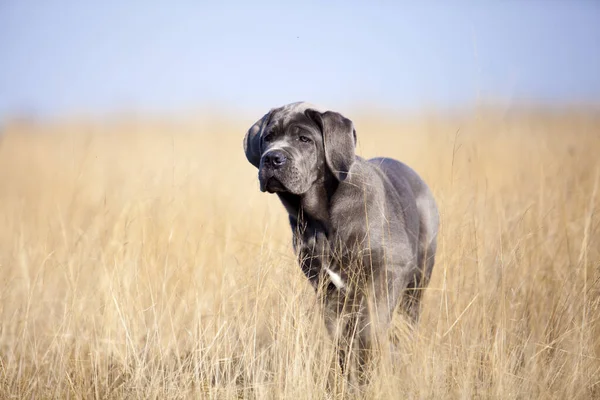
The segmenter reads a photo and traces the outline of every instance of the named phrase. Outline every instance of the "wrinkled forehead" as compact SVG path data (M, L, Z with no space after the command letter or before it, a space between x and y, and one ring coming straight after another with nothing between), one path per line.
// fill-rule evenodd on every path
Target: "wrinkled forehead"
M273 111L273 115L271 119L271 124L281 124L283 127L290 123L297 120L299 115L301 115L308 109L312 109L321 112L325 112L322 108L310 103L306 102L298 102L294 103L291 103L278 108Z

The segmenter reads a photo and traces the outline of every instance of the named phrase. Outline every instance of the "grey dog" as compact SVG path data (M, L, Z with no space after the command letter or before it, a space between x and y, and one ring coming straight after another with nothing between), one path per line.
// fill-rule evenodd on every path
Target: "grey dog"
M305 102L299 102L272 109L250 128L244 137L244 149L248 161L257 168L261 191L277 194L288 213L293 235L293 246L302 270L322 300L325 324L338 345L340 366L343 372L351 355L358 362L359 370L363 370L377 339L387 332L394 312L400 308L415 324L419 317L422 292L429 282L435 259L439 215L435 200L426 184L411 168L391 158L375 158L367 160L355 155L356 135L353 122L339 113L320 109Z

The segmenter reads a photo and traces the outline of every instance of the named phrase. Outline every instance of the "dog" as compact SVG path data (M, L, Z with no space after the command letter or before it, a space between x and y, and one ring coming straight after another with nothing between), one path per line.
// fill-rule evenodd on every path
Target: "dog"
M244 150L248 161L257 168L261 192L276 193L287 211L293 235L293 247L303 272L322 301L325 325L337 344L339 363L342 371L348 370L350 360L355 360L362 374L378 339L387 333L393 316L398 309L403 311L414 326L418 321L423 290L428 284L435 261L439 215L437 205L429 188L416 172L406 165L391 158L364 159L354 154L357 140L354 122L337 112L324 110L305 102L296 102L272 109L249 128L244 139Z

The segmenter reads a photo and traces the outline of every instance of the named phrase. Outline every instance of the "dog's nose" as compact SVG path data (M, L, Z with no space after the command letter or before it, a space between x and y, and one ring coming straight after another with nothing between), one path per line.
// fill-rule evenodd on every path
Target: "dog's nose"
M267 165L272 167L276 169L281 167L286 163L287 159L286 155L281 151L274 150L264 155L264 163Z

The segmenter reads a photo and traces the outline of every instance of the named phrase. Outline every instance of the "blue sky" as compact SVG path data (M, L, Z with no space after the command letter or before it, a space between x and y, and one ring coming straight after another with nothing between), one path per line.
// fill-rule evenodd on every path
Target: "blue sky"
M392 108L412 109L430 105L449 107L491 98L512 102L527 99L547 102L600 101L600 0L498 1L319 1L294 2L240 1L107 1L1 0L0 5L0 118L23 111L44 115L59 115L71 112L104 113L126 109L148 112L176 112L190 110L209 103L240 109L258 110L301 99L336 108L361 103L373 103Z

